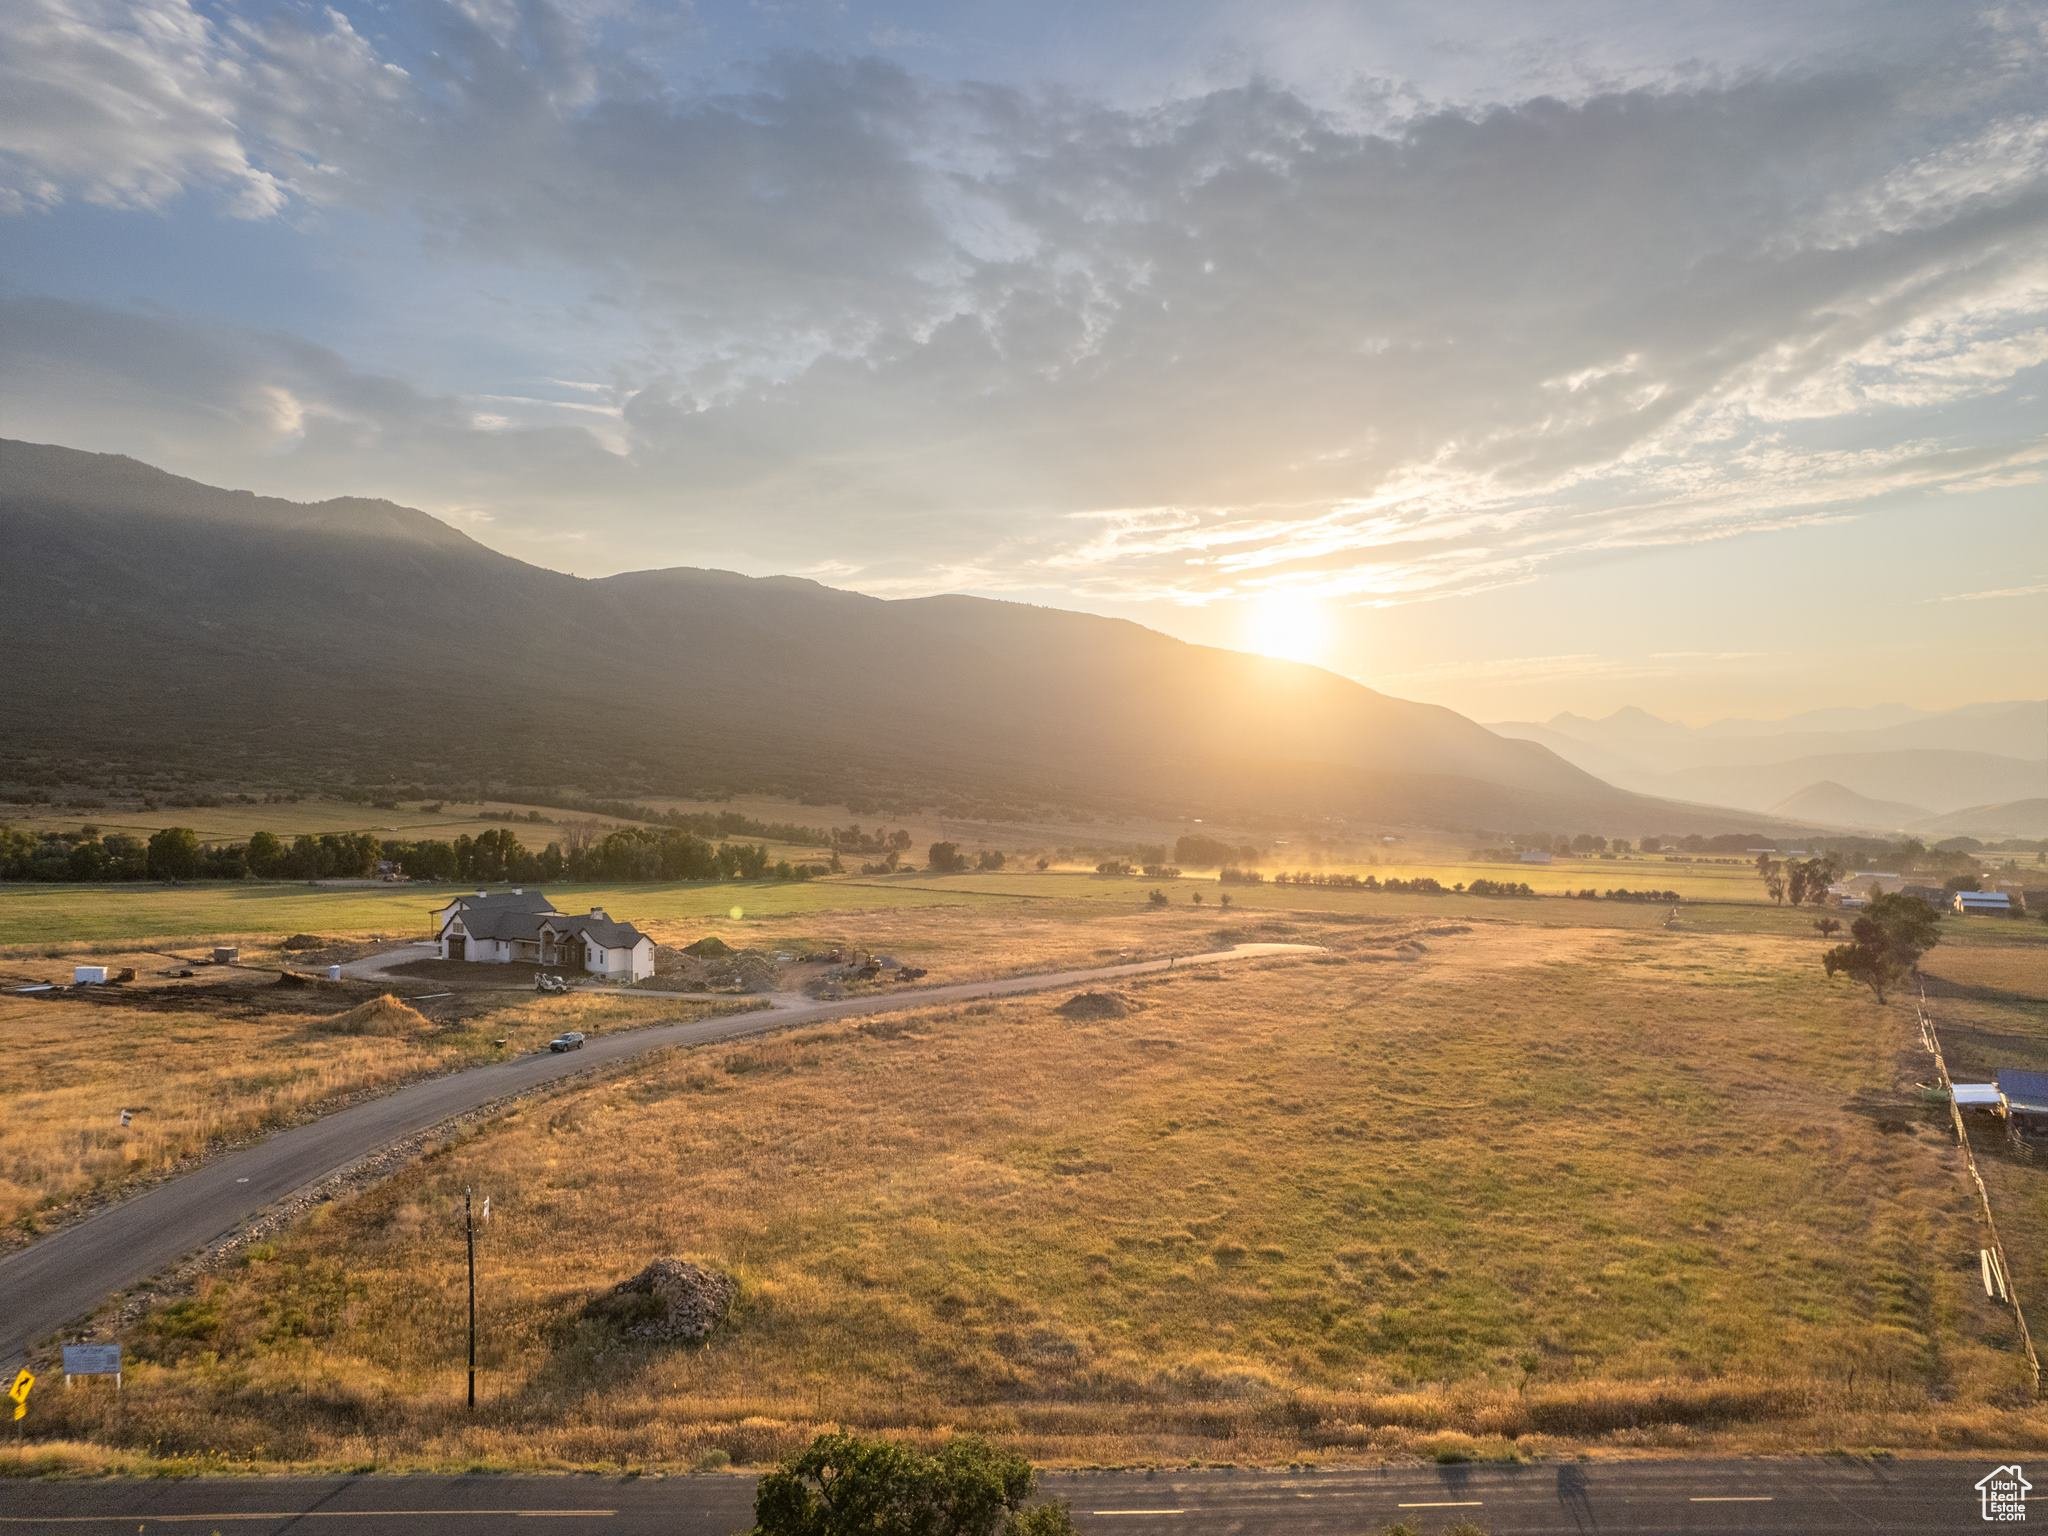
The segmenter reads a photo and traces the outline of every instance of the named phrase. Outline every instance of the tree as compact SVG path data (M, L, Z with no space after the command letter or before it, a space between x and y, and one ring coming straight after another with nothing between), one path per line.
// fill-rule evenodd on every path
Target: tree
M251 873L259 878L273 878L282 873L286 857L286 848L274 832L259 830L251 835L246 847L246 862Z
M1842 925L1839 920L1832 917L1823 917L1815 920L1813 925L1825 940L1841 930Z
M1920 899L1897 894L1887 894L1874 897L1850 926L1850 942L1830 949L1821 957L1828 977L1842 974L1870 986L1881 1004L1886 1000L1886 989L1910 975L1925 952L1939 943L1939 917Z
M938 873L953 873L966 869L967 861L956 844L950 841L939 841L930 845L928 852L928 864L931 870Z
M196 878L202 869L203 855L196 833L190 828L175 827L163 829L149 837L147 863L149 873L153 878L172 881Z
M1075 1530L1065 1504L1025 1507L1035 1480L1028 1460L972 1436L955 1437L929 1455L898 1443L831 1432L784 1460L757 1485L753 1536L1069 1536Z
M1756 871L1764 883L1768 894L1775 904L1782 904L1786 891L1786 884L1781 865L1768 853L1759 853L1756 860Z
M1006 863L1006 855L1000 850L981 850L977 857L977 868L983 871L1000 871Z

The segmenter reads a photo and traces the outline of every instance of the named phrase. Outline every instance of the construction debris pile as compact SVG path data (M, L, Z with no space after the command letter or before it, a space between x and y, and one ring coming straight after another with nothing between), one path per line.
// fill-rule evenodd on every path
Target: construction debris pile
M670 1345L700 1342L727 1316L738 1289L734 1278L680 1259L659 1258L632 1277L603 1292L584 1306L582 1316L611 1330L624 1340Z
M712 935L683 947L657 946L653 986L664 990L755 993L775 991L780 971L789 956L752 949L736 949Z

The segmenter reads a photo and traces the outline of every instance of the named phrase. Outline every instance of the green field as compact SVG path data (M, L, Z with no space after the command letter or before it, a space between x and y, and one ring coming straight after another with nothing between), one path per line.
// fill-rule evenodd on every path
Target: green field
M1220 886L1212 877L1157 880L1067 871L834 877L804 883L758 882L606 885L548 884L548 893L564 911L599 905L616 915L644 924L725 917L734 908L757 917L927 907L936 905L1040 902L1143 906L1152 889L1165 891L1173 907L1200 905L1219 911L1225 894L1236 911L1506 920L1550 926L1662 927L1671 908L1659 903L1404 894L1339 887L1267 884ZM173 887L151 884L0 884L0 948L23 950L150 939L179 943L305 931L329 935L426 936L429 913L462 886L415 885L312 886L298 883L200 882ZM1721 891L1722 900L1689 897L1677 921L1680 928L1722 932L1810 933L1815 911L1772 907L1754 899L1754 881L1726 882L1702 870L1691 885ZM1985 942L2025 941L2038 926L1983 919L1972 926ZM1384 866L1380 873L1432 874L1447 884L1488 866ZM1613 886L1648 884L1624 864L1603 865ZM1570 866L1560 865L1559 885L1585 884ZM1665 877L1683 891L1686 881Z

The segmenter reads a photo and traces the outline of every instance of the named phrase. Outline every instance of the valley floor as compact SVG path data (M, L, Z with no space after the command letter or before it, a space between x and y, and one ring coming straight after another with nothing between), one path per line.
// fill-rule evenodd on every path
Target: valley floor
M133 1327L127 1392L52 1394L38 1403L45 1455L87 1466L668 1467L763 1462L833 1422L920 1436L977 1428L1052 1463L1341 1461L1388 1454L1493 1457L1595 1452L2026 1447L2048 1440L2010 1318L1978 1285L1979 1221L1945 1117L1912 1092L1929 1070L1907 1001L1884 1006L1820 974L1818 938L1768 908L1684 909L1685 927L1621 905L1314 895L1325 910L1137 913L1088 903L1040 913L955 891L933 928L932 952L957 964L1015 965L1026 952L1095 955L1194 931L1329 942L1324 959L1190 971L1123 984L1101 1017L1070 1018L1054 995L931 1010L678 1053L514 1111L445 1152L317 1215ZM631 1347L576 1315L590 1295L664 1254L688 1257L739 1278L736 1316L699 1350ZM1985 1007L2038 1012L2048 996L2048 948L2019 930L1951 924L1939 957ZM484 1402L473 1420L461 1409L462 1189L494 1197L478 1258ZM854 917L808 912L787 921L821 937Z

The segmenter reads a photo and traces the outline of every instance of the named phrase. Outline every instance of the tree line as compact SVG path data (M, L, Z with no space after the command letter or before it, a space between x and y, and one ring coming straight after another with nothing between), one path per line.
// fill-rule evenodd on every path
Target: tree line
M531 851L507 827L449 839L385 840L366 832L303 834L289 840L262 830L242 842L202 843L193 828L168 827L144 838L87 825L74 832L35 832L0 824L0 880L105 882L263 879L276 880L366 879L386 875L433 881L570 880L608 882L804 879L827 871L826 865L771 860L764 844L708 840L678 826L617 828L567 848L557 841Z

